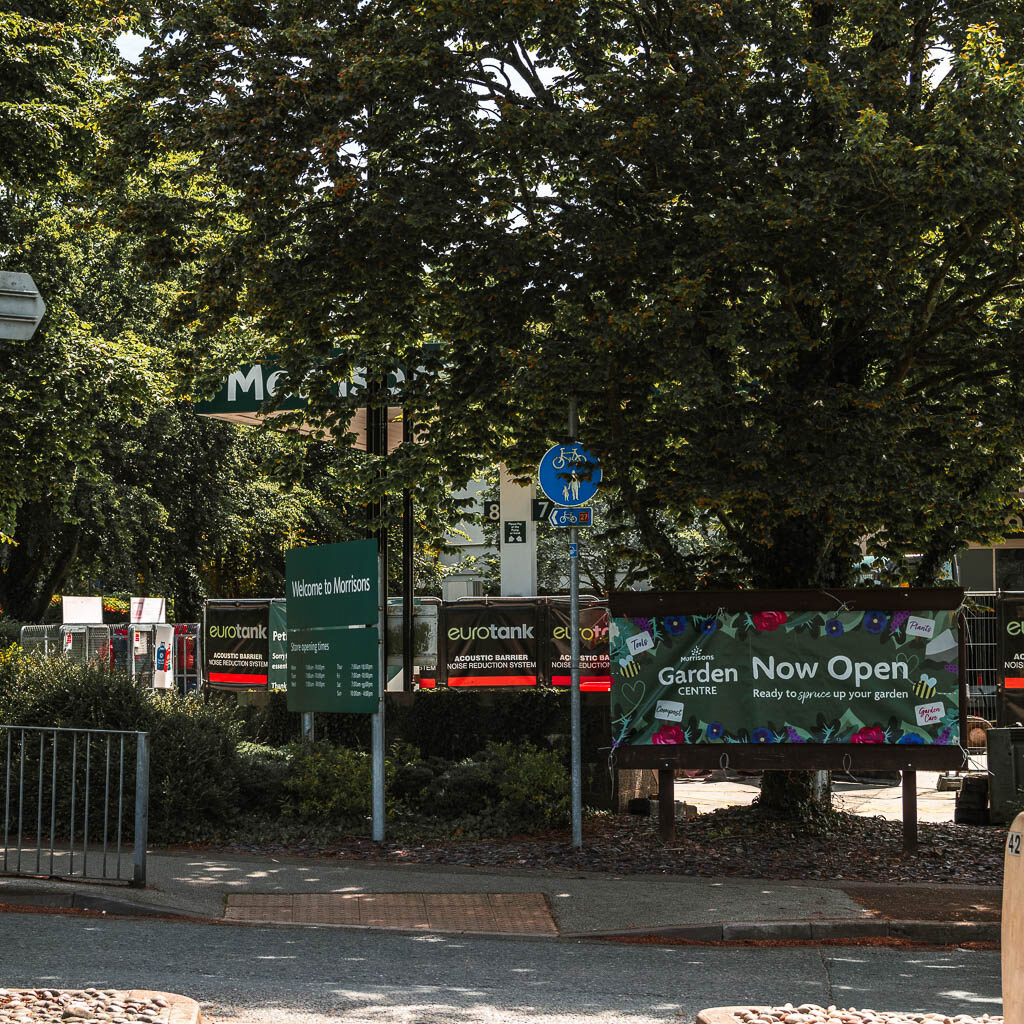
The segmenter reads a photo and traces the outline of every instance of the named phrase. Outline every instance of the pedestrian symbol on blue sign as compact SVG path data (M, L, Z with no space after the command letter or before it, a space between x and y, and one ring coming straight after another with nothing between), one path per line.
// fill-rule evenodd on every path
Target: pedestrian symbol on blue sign
M539 466L538 475L540 487L546 496L558 505L572 507L584 504L596 494L601 477L601 470L597 459L588 452L579 441L552 446L544 456Z

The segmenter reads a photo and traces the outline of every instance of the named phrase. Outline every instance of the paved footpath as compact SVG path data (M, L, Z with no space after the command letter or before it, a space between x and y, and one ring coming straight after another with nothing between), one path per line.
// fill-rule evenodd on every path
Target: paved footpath
M707 940L849 938L890 935L943 944L998 939L999 924L972 922L905 922L880 920L836 886L825 883L724 878L465 868L433 865L399 865L279 856L251 857L154 851L148 855L148 885L143 891L120 886L8 878L0 879L0 902L12 906L51 905L133 915L161 913L240 922L310 924L567 937L644 933Z

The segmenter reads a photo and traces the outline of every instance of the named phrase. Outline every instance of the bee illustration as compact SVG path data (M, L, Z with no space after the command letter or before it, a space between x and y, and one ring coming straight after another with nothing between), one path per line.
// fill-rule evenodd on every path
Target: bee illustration
M619 660L621 674L630 677L638 675L640 670L638 666L631 656Z
M922 675L918 683L913 686L913 692L916 696L922 699L929 699L935 696L936 688L936 680L932 677Z

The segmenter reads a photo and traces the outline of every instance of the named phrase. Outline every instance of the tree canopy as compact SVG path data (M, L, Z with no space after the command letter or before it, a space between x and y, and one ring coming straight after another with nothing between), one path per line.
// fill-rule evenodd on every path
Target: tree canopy
M322 366L325 383L308 385L327 422L349 414L327 383L361 365L380 375L395 365L422 367L407 396L425 443L395 460L399 481L422 479L429 459L462 480L474 464L500 459L525 472L563 427L566 395L577 394L585 440L599 452L667 586L744 581L766 586L848 583L862 540L886 558L918 550L924 580L963 542L996 536L1019 487L1024 428L1017 395L1024 346L1019 326L1024 29L1018 3L932 0L744 0L562 4L543 0L447 0L434 4L180 0L148 4L145 22L153 43L137 67L123 142L139 167L173 151L190 154L191 173L214 171L226 189L215 201L180 194L134 211L168 265L198 258L191 240L204 237L200 276L177 304L200 349L248 324L300 376ZM672 538L698 511L727 536L719 565L697 571Z

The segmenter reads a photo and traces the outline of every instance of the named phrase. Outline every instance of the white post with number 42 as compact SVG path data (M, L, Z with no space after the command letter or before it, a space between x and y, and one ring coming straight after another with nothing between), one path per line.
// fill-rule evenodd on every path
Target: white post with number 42
M1008 833L1004 859L1001 938L1003 1013L1005 1024L1024 1024L1024 811L1016 816Z

